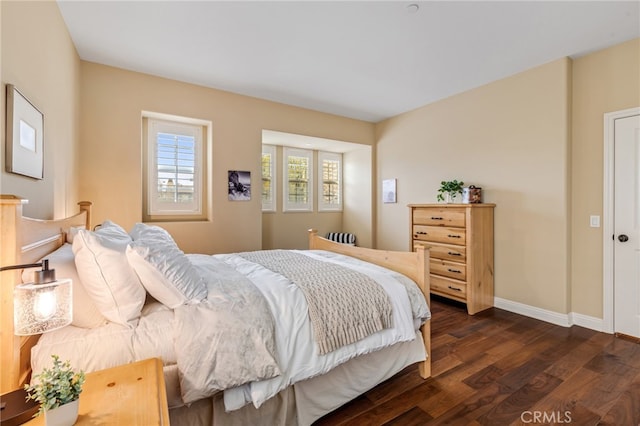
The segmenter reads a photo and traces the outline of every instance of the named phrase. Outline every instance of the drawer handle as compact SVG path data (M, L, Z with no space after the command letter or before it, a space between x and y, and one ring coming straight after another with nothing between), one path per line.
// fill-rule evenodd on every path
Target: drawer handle
M443 217L431 217L432 220L443 220Z
M447 236L450 238L461 238L461 236L459 235L448 234Z
M417 235L427 235L427 232L421 231L416 232Z
M461 256L461 253L452 252L448 252L448 255L455 256Z
M448 286L449 289L457 291L463 291L459 288L456 288L451 286Z
M456 270L454 269L448 268L448 271L453 273L457 273L460 274L461 272L460 270Z

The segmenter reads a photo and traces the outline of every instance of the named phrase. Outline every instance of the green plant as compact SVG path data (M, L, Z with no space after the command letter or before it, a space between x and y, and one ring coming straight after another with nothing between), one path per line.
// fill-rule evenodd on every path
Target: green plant
M44 368L41 373L33 377L32 384L25 385L25 391L27 391L27 400L33 400L41 404L39 410L35 415L40 415L45 411L58 407L78 399L82 390L82 386L85 380L84 371L74 372L70 365L70 361L61 362L58 355L52 355L53 361L53 365L52 369ZM37 381L34 385L35 378Z
M454 180L450 181L442 181L441 186L438 190L437 201L444 201L444 195L448 193L453 200L457 194L461 194L464 183L465 182Z

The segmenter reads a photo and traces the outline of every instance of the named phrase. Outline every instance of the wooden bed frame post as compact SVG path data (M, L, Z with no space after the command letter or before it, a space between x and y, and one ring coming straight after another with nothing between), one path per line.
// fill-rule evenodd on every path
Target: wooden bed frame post
M92 222L91 221L91 210L92 202L86 201L79 201L78 204L80 213L85 212L86 214L86 218L85 220L87 230L91 230L90 226Z
M416 248L419 258L419 275L425 278L423 281L419 283L420 288L430 309L431 309L430 292L430 280L429 257L429 252L428 248L423 246ZM428 319L421 327L422 336L423 338L427 355L427 359L419 365L419 372L421 377L425 379L431 376L431 332L430 319Z
M0 320L2 324L0 328L0 367L2 371L0 383L0 393L5 393L14 390L19 386L20 344L20 337L13 334L13 287L20 282L19 271L11 270L0 272ZM21 240L19 223L22 217L22 206L28 201L12 195L0 195L0 233L2 237L0 241L0 266L6 266L20 264L20 255L17 249Z
M382 266L405 275L418 284L430 308L430 286L429 253L428 248L421 246L414 252L405 252L376 250L337 243L319 236L317 230L308 229L309 250L327 250L353 257ZM427 359L419 365L419 372L422 378L427 378L431 376L431 343L430 339L431 331L429 319L420 327L427 355Z

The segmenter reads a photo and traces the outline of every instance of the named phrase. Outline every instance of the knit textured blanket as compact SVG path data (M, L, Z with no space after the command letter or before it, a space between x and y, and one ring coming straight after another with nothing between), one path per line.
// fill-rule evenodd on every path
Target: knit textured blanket
M367 275L336 264L315 259L302 254L284 250L267 250L262 251L239 253L245 259L258 264L289 279L301 289L305 296L309 309L309 315L320 354L326 354L342 346L356 342L374 333L392 327L392 308L388 295L380 285Z

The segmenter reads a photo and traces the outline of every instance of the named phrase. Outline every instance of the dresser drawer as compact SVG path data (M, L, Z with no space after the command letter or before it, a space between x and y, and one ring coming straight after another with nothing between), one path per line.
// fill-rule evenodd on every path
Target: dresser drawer
M466 280L466 264L457 263L439 259L430 258L430 272L437 275L444 276L464 281Z
M413 239L418 240L436 242L458 245L466 245L466 233L465 229L419 225L413 225Z
M465 218L466 216L464 208L431 208L427 209L414 209L413 214L413 224L436 226L459 227L465 228Z
M429 254L430 258L442 259L446 260L450 260L458 262L466 262L466 246L458 246L429 242L414 240L414 246L419 245L426 246L429 250Z
M430 288L433 293L455 298L460 300L466 302L467 290L466 283L455 280L435 275L430 275Z

